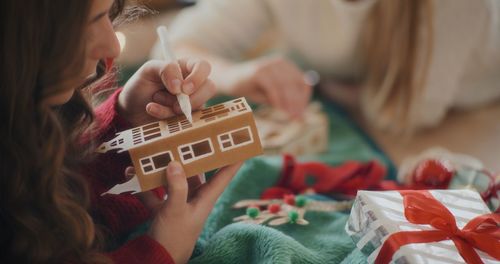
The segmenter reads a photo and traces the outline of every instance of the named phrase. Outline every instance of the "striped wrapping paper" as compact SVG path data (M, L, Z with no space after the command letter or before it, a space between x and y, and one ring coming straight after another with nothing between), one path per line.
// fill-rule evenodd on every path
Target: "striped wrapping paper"
M410 224L404 215L403 198L398 191L359 191L352 208L350 216L345 227L346 231L351 237L356 245L367 257L368 263L373 263L378 254L381 245L390 234L400 231L432 230L432 226ZM392 263L428 263L445 264L465 263L451 240L446 240L438 242L415 244L409 244L402 247L394 254ZM431 190L430 193L447 208L454 215L459 228L463 228L468 221L479 215L490 213L490 211L477 192L470 190ZM500 263L484 252L476 250L484 263Z

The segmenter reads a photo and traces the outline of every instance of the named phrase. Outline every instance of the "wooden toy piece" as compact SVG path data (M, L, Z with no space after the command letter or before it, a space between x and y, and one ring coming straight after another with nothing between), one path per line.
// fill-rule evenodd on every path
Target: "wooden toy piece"
M310 222L304 219L305 210L303 209L293 210L295 209L290 209L286 211L284 210L277 213L278 217L268 222L268 225L272 226L276 226L286 224L288 223L302 225L308 225L309 223Z
M266 223L271 226L276 226L285 224L289 223L294 224L304 225L308 225L310 222L304 219L305 209L298 209L292 206L283 205L279 211L274 213L267 210L260 211L260 209L255 207L248 207L245 215L240 216L233 218L233 222L243 222L257 224L264 224ZM255 215L249 214L249 209L254 209L258 212Z
M193 123L188 122L184 114L117 133L115 138L102 144L96 151L103 153L113 149L122 152L128 150L137 175L127 183L116 186L106 193L119 193L129 191L139 192L149 190L166 184L164 175L165 169L171 160L175 160L181 163L188 177L247 159L254 156L262 154L261 144L254 120L252 111L244 97L216 105L193 113Z
M307 225L310 223L304 217L305 213L309 211L331 212L340 211L344 211L350 209L352 205L353 201L318 201L306 198L305 196L284 195L282 199L268 199L262 200L252 199L239 201L233 205L234 209L246 208L246 214L233 218L233 221L238 222L240 221L248 223L259 224L266 224L270 226L276 226L291 223L289 224ZM261 210L261 207L266 207L266 210Z
M279 110L270 108L262 108L255 112L255 117L256 123L259 130L259 134L262 141L265 154L270 155L281 154L286 153L294 155L314 154L325 152L328 146L328 119L325 114L321 111L321 105L318 103L312 103L306 110L302 120L292 120L283 112Z

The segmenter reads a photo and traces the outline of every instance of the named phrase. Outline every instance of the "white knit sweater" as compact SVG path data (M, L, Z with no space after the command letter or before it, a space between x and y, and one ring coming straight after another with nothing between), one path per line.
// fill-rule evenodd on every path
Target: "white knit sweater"
M204 0L182 12L171 26L173 42L191 41L219 55L236 59L244 52L252 47L262 34L271 27L276 28L286 44L283 48L283 52L305 69L314 69L325 75L345 76L350 77L359 75L362 68L358 56L360 31L368 12L376 0L345 1L341 0ZM427 126L437 124L451 107L471 107L493 101L500 98L500 0L435 0L434 5L434 26L433 49L422 105L418 107L420 114L420 125Z

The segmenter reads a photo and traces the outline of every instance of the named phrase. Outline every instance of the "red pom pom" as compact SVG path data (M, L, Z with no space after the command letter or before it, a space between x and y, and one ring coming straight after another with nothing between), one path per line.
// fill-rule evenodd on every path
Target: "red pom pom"
M424 161L417 165L416 169L413 173L412 178L413 185L418 189L444 189L448 188L448 186L453 176L453 170L438 160L433 159L429 159Z
M269 212L274 214L279 212L281 209L281 208L280 204L276 204L277 203L273 204L269 204L268 207Z
M291 205L295 205L295 195L291 194L292 195L284 195L284 199L283 197L284 203Z

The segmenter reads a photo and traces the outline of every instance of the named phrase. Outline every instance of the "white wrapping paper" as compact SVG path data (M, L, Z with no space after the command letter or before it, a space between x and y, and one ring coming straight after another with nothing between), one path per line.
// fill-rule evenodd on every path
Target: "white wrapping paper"
M382 244L390 234L401 231L431 230L435 229L429 225L417 225L409 223L404 214L403 199L398 191L359 191L355 201L349 218L346 224L346 230L358 247L368 258L368 263L373 263L378 254ZM402 247L394 254L392 263L428 263L445 264L465 263L451 240L437 242L429 243L409 244ZM470 190L433 190L429 192L454 215L459 228L463 228L467 222L479 215L490 213L490 211L477 192ZM484 263L500 263L482 251L476 250Z

